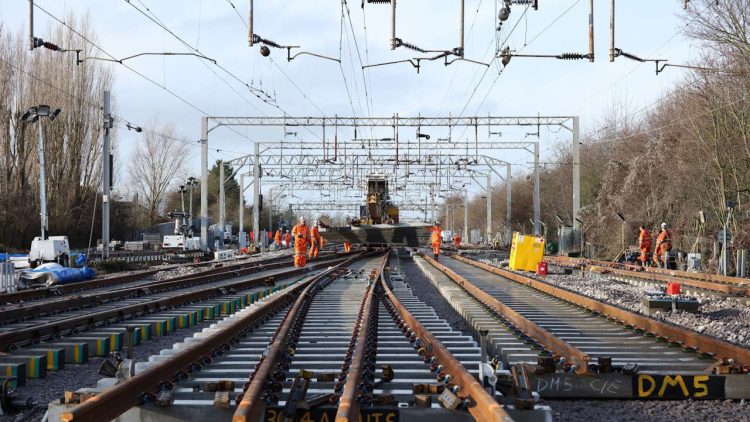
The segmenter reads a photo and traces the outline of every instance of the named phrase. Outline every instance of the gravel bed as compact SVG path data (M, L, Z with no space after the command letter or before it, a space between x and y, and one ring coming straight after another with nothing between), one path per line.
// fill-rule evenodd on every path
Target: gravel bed
M562 400L554 401L550 400L546 402L553 410L553 420L558 421L593 421L641 422L682 421L702 421L706 422L725 421L750 421L750 406L744 402L727 400L717 401L696 401L692 400L674 401L634 401L612 400Z
M405 276L404 280L416 296L426 304L434 308L438 316L448 322L452 328L462 332L465 335L474 336L470 326L466 322L452 307L445 299L424 273L410 257L400 257L398 260L398 265L393 265L393 258L396 256L392 256L392 261L391 266L398 268Z
M461 249L458 254L467 258L475 260L505 260L509 258L509 252L500 250L485 250L479 249L475 250L471 250Z
M679 310L652 312L650 317L660 321L667 322L750 349L750 306L739 303L734 300L713 296L698 299L701 303L699 312L693 313ZM642 301L642 294L643 288L634 286L625 282L607 279L605 274L600 282L595 279L584 279L571 275L549 275L543 280L549 283L628 310L643 314Z
M178 267L164 270L154 274L153 278L158 281L165 280L171 278L194 274L210 269L211 267L178 266ZM256 262L283 256L290 256L294 253L292 249L284 249L282 250L267 252L262 255L254 255L244 258L240 258L233 261L224 262L221 264L229 265L233 265Z

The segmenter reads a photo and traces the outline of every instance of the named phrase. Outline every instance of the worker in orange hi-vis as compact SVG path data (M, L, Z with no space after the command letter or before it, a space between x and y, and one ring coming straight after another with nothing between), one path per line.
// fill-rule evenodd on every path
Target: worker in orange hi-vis
M277 248L281 248L282 244L282 235L281 228L280 228L276 231L274 240L277 247Z
M292 241L292 236L289 231L288 229L284 235L284 238L285 248L287 248L291 247Z
M453 242L456 249L460 249L460 246L462 239L459 233L456 233L453 238Z
M319 256L320 250L322 246L322 237L319 231L319 224L318 220L315 220L311 229L310 230L310 237L311 243L309 253L309 258L316 258Z
M292 233L294 240L294 267L305 267L307 258L307 246L310 240L310 233L304 217L300 217L300 222L292 228Z
M438 221L436 221L431 229L431 244L433 251L434 257L437 261L439 254L442 241L442 230Z
M649 258L648 257L651 251L651 247L652 237L650 233L646 228L645 225L641 225L640 228L639 241L639 245L640 253L639 260L642 266L647 266Z
M654 255L654 260L659 268L668 268L669 260L669 252L672 248L672 242L671 233L667 229L666 223L661 223L661 231L658 236L656 241Z
M343 245L344 245L344 252L347 253L351 252L351 243L347 241L345 241Z

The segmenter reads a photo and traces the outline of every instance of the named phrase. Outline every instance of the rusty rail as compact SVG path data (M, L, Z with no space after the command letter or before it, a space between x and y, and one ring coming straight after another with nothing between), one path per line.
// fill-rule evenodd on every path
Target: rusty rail
M505 317L528 336L543 345L555 354L566 358L568 362L576 363L576 373L583 374L588 373L588 365L591 359L585 352L561 339L506 305L494 297L488 294L465 278L426 255L422 255L424 259L446 275L464 289L471 295ZM517 275L510 272L509 278Z
M676 282L686 285L707 290L711 290L735 295L750 296L750 280L736 277L662 269L614 262L556 256L547 256L544 261L554 265L573 267L587 267L595 266L604 267L614 273L625 276L647 279L664 282Z
M37 342L48 337L60 335L70 330L88 326L94 326L101 322L113 319L123 319L142 312L153 312L169 306L178 306L218 296L224 294L214 286L208 285L205 288L184 294L165 298L161 298L90 313L60 320L31 326L11 331L0 332L0 351L9 350L28 342ZM221 286L229 289L234 288L238 289L258 286L265 282L267 275L262 275ZM211 275L198 274L193 281L182 281L186 287L197 284L205 284L211 280ZM289 277L305 273L303 269L292 269L279 273L273 274L274 277ZM317 263L307 268L315 268L328 266L332 263L339 262L347 258L340 258ZM241 271L234 271L234 276L241 276Z
M381 277L381 281L387 299L393 306L401 318L415 334L430 352L444 367L444 372L450 374L453 378L452 382L462 388L457 395L462 399L469 399L474 405L468 408L469 413L478 421L512 421L511 417L499 403L487 392L470 372L453 356L451 352L418 321L401 303Z
M23 302L40 299L55 298L65 294L80 292L99 288L110 287L142 279L155 274L159 272L169 270L183 266L196 268L209 266L216 263L212 261L207 261L203 262L169 266L164 268L144 270L122 275L117 275L80 282L41 288L36 288L9 293L0 294L0 305L4 305L19 302ZM259 264L267 264L285 260L291 260L291 256L274 257L268 260L230 265L225 265L203 271L201 274L217 273L229 269L243 268ZM190 277L190 275L185 275L171 278L163 281L173 281Z
M739 365L750 365L750 350L736 345L683 328L661 322L639 314L619 308L573 292L515 273L463 257L455 256L453 258L525 285L587 309L614 320L627 324L671 341L680 343L685 347L693 348L700 352L712 354L715 359L732 359Z
M259 364L252 375L248 385L242 395L232 419L233 422L252 422L264 419L266 404L262 397L268 378L273 372L283 352L287 346L288 337L293 325L298 318L304 316L301 310L306 302L311 301L314 295L313 290L318 282L324 278L320 277L307 285L286 315L274 336L266 355Z
M324 277L355 258L349 258L340 264L327 270L323 273L292 288L284 293L270 297L265 303L238 319L232 324L208 336L199 344L182 350L163 362L158 363L81 404L73 409L63 413L61 419L65 422L97 422L116 418L132 407L140 404L144 395L158 392L160 382L171 381L181 372L188 372L192 366L200 367L202 361L209 360L213 352L223 353L239 338L251 330L253 325L270 313L284 306L294 297L317 280Z
M335 422L357 422L359 417L359 403L356 399L358 390L363 374L363 369L365 362L366 343L369 332L370 318L373 318L372 312L374 306L377 299L375 296L376 282L382 279L382 273L387 261L387 256L384 256L376 274L371 274L371 284L368 288L367 295L363 298L364 304L361 317L358 322L360 330L357 334L357 343L352 357L351 364L347 378L342 394L339 400ZM376 313L374 318L378 318Z

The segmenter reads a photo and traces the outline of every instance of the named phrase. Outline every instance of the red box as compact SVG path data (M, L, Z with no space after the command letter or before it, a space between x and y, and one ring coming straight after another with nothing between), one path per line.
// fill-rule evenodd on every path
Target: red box
M666 288L666 293L669 295L679 295L680 293L680 284L678 283L668 282Z
M537 272L536 270L537 275L544 276L548 275L548 264L545 262L539 262L537 265Z

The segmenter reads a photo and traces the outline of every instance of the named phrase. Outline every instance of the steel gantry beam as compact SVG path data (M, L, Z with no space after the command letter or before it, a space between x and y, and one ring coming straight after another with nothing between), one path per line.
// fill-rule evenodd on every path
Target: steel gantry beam
M201 125L202 179L201 205L202 239L204 247L207 236L207 180L208 134L215 129L226 126L281 127L285 129L292 127L303 127L319 139L311 141L291 141L255 142L253 154L244 158L243 163L252 164L254 231L259 227L258 199L261 191L261 178L266 183L287 183L293 179L318 179L333 187L340 179L346 181L349 188L361 186L370 173L388 174L397 180L404 178L412 185L421 176L427 184L431 180L430 194L433 199L443 189L456 189L451 180L469 177L474 180L488 178L484 192L490 191L492 172L510 185L511 164L492 156L492 152L511 149L524 150L534 155L535 163L539 161L539 141L500 142L495 139L503 134L498 129L505 127L535 127L537 137L542 126L564 128L572 133L573 169L573 224L576 229L579 224L577 217L580 204L579 120L577 116L515 116L431 117L426 116L406 117L395 114L390 117L255 117L203 116ZM366 139L357 136L357 130L366 128L389 128L393 131L386 137ZM538 165L535 164L535 229L539 231L540 210L538 190ZM448 136L443 138L423 133L421 128L447 128ZM348 140L339 139L339 127L354 128L354 135ZM488 194L488 239L491 231L491 195ZM402 128L413 128L416 132L412 139L399 133ZM419 188L411 189L405 186L404 195L424 194ZM506 166L506 175L498 172L497 166ZM473 134L464 140L463 134L473 128ZM464 129L458 136L454 136L454 129ZM508 205L511 201L511 189L508 189ZM481 138L479 128L483 128Z

